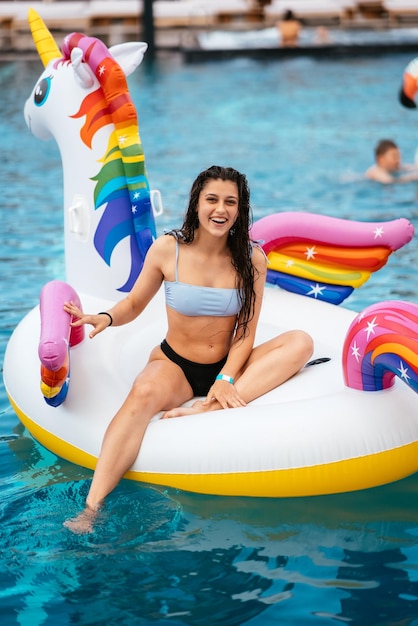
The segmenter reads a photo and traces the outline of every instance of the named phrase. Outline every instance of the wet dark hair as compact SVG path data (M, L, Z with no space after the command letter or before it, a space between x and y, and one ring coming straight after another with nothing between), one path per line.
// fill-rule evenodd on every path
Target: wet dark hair
M198 175L192 185L189 198L189 203L183 224L180 228L169 232L187 243L194 241L195 230L199 228L199 223L197 213L197 208L200 195L207 183L211 180L231 181L237 184L238 192L238 214L235 223L228 236L227 244L231 252L232 263L237 273L237 286L241 303L240 319L237 329L240 328L241 336L245 335L248 322L252 319L254 312L255 297L254 284L254 267L252 261L252 247L249 232L252 222L252 213L250 203L250 193L246 176L233 168L213 165Z
M289 9L285 11L283 18L284 21L292 21L296 19L295 15L291 9Z
M375 156L378 157L386 153L388 150L393 149L398 149L397 145L393 140L389 139L383 139L378 142L378 143L375 148Z

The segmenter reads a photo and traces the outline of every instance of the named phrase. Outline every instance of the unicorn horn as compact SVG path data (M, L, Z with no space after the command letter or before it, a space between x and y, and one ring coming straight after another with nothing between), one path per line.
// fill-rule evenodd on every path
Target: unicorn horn
M52 35L37 12L34 9L30 8L28 12L28 20L35 45L44 67L46 67L51 60L59 58L62 56L60 50L55 41Z

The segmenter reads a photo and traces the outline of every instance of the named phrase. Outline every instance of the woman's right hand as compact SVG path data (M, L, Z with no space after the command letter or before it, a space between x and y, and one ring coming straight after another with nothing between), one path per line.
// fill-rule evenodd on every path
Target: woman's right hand
M96 315L85 314L72 301L64 303L64 310L72 316L74 321L70 322L72 327L77 327L87 324L94 326L93 330L89 333L89 337L92 338L104 330L109 326L109 316L102 314L94 314Z

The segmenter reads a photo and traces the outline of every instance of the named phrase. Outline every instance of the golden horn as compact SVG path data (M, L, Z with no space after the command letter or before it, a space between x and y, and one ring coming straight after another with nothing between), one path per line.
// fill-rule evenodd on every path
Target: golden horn
M62 56L61 52L52 35L44 23L42 19L34 9L30 8L28 12L28 20L35 45L44 67L46 67L51 60L59 58Z

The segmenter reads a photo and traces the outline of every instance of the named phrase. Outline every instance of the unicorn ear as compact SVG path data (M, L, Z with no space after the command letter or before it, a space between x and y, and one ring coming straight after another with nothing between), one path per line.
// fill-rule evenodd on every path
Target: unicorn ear
M74 71L76 78L81 86L86 89L89 89L94 83L94 75L92 71L89 66L85 63L83 63L83 51L79 48L75 47L71 52L71 61Z
M148 47L147 43L141 42L126 42L109 47L109 51L112 56L117 62L123 70L126 76L130 75L140 64Z

